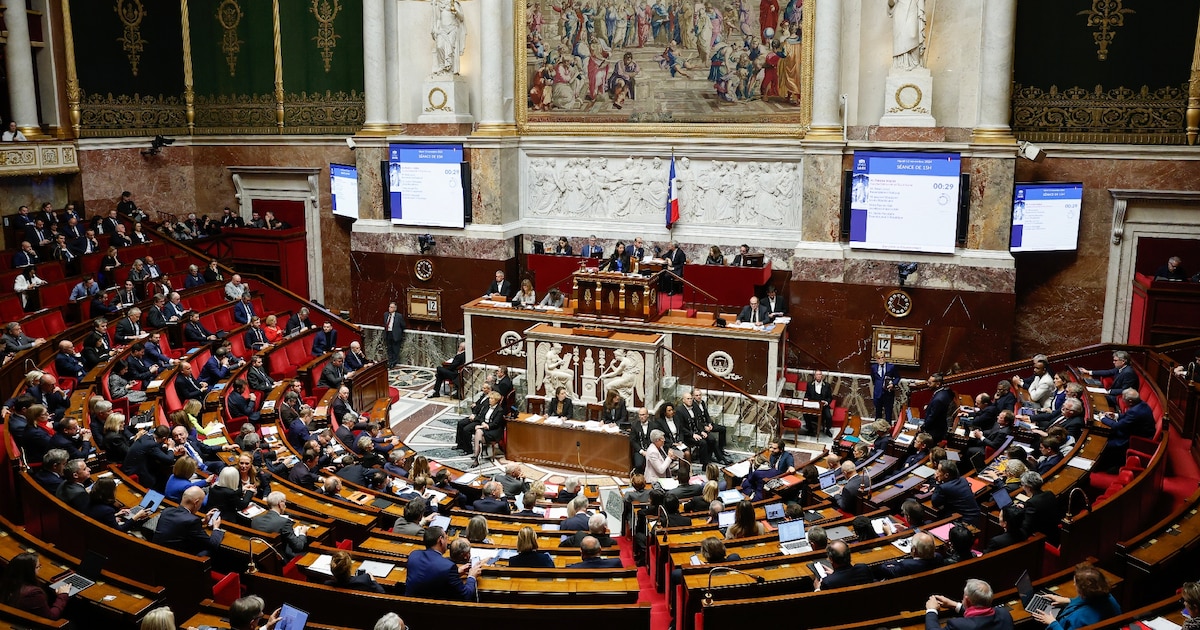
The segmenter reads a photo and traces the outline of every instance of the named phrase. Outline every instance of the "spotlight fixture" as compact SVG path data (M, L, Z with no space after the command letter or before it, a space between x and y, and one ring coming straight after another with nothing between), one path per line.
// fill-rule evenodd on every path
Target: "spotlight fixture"
M432 250L436 246L436 242L434 238L431 234L418 235L419 254L425 254Z
M1035 162L1041 162L1045 159L1046 153L1042 148L1028 141L1021 141L1018 146L1018 155L1023 158Z
M150 149L142 149L141 154L145 157L156 156L160 154L163 147L171 145L175 142L175 138L167 138L161 135L156 135L152 140Z
M899 284L902 288L905 284L908 277L916 271L918 263L912 262L902 263L897 265Z

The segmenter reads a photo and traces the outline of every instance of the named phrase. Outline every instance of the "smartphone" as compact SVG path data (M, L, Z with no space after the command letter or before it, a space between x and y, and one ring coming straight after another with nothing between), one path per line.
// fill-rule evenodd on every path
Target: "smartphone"
M212 513L208 519L206 524L210 527L213 527L220 518L221 514L219 509L215 509Z

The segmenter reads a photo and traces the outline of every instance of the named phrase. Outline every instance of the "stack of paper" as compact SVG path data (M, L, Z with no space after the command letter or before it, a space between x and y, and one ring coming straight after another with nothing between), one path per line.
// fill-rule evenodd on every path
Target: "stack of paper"
M332 576L331 564L332 556L322 554L309 566L310 570Z

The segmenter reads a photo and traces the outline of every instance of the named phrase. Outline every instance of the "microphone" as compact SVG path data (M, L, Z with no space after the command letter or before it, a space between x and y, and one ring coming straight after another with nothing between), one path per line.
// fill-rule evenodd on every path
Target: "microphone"
M588 473L587 469L583 465L581 459L581 441L577 439L576 443L577 457L577 464L580 469L584 474L583 485L586 487L588 484Z
M248 539L249 559L246 571L250 575L258 572L254 559L253 545L256 541L261 543L266 546L268 550L272 551L280 560L283 560L283 556L266 540L258 537L251 537Z
M668 519L667 514L665 510L665 506L659 504L659 513L661 518L660 522L660 526L662 530L663 534L663 539L665 543L668 539L667 529L668 527Z
M702 600L702 606L707 607L712 605L714 600L712 593L712 579L714 574L718 572L726 572L739 574L753 579L756 583L761 584L766 581L764 577L729 567L721 566L711 568L708 574L708 584Z
M37 371L36 364L31 360L33 359L26 358L24 364L26 368L26 372Z
M1080 492L1083 496L1084 499L1085 511L1091 511L1091 506L1090 501L1086 493L1080 487L1075 487L1068 493L1068 504L1065 516L1063 520L1068 524L1072 523L1074 515L1072 509L1073 501L1076 491Z

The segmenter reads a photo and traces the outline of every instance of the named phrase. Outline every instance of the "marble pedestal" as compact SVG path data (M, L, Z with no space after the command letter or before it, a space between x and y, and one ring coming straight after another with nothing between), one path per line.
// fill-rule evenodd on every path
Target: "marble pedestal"
M880 120L879 126L926 127L937 126L931 112L932 100L932 73L926 68L918 68L908 71L892 69L886 79L884 114Z
M418 118L418 123L473 123L474 119L470 112L469 103L469 90L466 82L461 76L449 75L445 76L432 76L423 83L422 92L422 113Z

